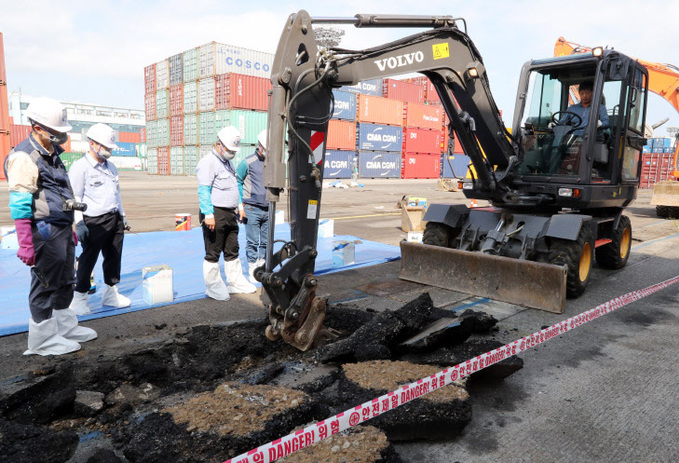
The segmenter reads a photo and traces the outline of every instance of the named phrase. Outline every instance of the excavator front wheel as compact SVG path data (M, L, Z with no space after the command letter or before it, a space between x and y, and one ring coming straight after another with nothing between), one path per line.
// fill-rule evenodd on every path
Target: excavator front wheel
M426 244L434 246L446 247L450 247L452 241L459 232L459 229L454 229L444 224L432 222L428 222L423 233L423 244Z
M555 239L552 243L552 249L549 254L547 259L548 263L556 265L566 265L567 269L567 289L566 293L568 298L577 298L583 293L589 281L594 254L594 249L592 231L588 228L583 226L578 237L575 242Z
M612 242L596 249L595 253L597 262L601 267L609 269L622 269L626 264L630 254L632 238L632 232L631 223L629 217L623 215L620 219L618 226L611 237Z

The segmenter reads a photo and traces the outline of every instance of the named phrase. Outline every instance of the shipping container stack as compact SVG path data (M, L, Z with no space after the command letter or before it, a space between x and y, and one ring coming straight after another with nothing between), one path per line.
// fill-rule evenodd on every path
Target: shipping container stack
M145 102L147 125L145 136L147 143L147 166L149 173L161 175L195 175L196 167L200 158L210 153L220 128L230 125L238 127L242 134L241 150L233 162L236 166L244 158L254 153L258 133L266 128L268 101L268 92L271 88L270 78L273 54L212 42L175 55L145 68Z
M673 179L672 174L675 169L673 164L675 147L673 138L650 138L643 149L641 164L642 162L639 188L652 188L654 184L658 182Z

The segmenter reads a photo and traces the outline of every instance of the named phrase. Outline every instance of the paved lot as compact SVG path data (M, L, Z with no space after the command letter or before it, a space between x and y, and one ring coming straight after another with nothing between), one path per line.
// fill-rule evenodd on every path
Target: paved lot
M472 388L474 419L459 438L445 442L400 444L397 449L406 462L678 462L679 396L676 392L676 367L679 357L679 285L675 285L523 353L526 368L499 384ZM641 190L638 199L628 210L634 229L633 253L626 268L613 272L595 268L591 283L583 298L568 301L565 314L557 315L491 301L479 307L499 318L497 339L507 343L633 290L642 288L679 275L679 231L676 221L664 221L655 217L654 208L649 206L650 192ZM223 323L266 316L259 294L234 296L227 304L206 299L87 322L100 333L100 338L75 355L96 357L161 342L188 326L206 323ZM399 228L402 219L395 203L405 194L427 197L431 201L465 202L461 193L437 191L435 180L365 180L363 188L347 189L328 188L324 192L321 217L335 219L335 233L351 235L395 245L406 236ZM340 301L377 310L397 307L424 291L430 291L437 306L452 307L475 300L466 295L401 281L397 278L399 262L319 277L321 294L328 294L332 303ZM194 178L156 177L127 172L122 174L123 199L134 231L172 230L175 212L198 213ZM63 360L21 356L27 337L23 334L0 338L0 377L6 377ZM0 225L10 222L6 206L0 207ZM0 183L0 204L7 204L6 188Z

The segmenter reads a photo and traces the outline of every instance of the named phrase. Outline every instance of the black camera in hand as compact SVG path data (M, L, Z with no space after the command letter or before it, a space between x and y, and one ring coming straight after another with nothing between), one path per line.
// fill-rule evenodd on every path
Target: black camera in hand
M63 211L79 211L83 212L87 210L87 205L86 203L78 202L73 199L68 199L63 201L62 208Z

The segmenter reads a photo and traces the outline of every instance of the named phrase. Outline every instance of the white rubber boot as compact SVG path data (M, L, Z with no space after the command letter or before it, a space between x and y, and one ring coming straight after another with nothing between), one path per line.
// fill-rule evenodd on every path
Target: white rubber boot
M254 272L255 270L258 266L257 262L253 262L255 263L248 263L249 282L250 281L254 286L257 282L258 283L255 277L254 276Z
M80 343L86 342L97 338L97 334L96 331L90 328L79 326L75 311L69 308L70 309L57 310L53 311L53 318L56 318L58 329L58 334L71 341L74 341Z
M251 283L247 279L243 274L241 263L239 259L234 259L234 260L226 262L224 264L229 293L253 293L256 291L256 287Z
M32 318L29 320L28 343L28 348L23 355L41 355L45 356L52 355L60 355L65 354L79 350L81 346L78 342L69 340L58 334L58 327L56 318L53 317L36 324Z
M90 308L88 304L88 292L82 293L74 291L73 299L69 307L71 309L78 315L87 315L92 313Z
M117 308L123 308L131 306L131 300L123 295L119 294L118 289L116 285L113 286L105 285L105 289L102 296L102 305L109 306Z
M212 263L204 260L203 267L203 275L206 288L205 294L209 297L216 300L225 301L230 300L229 292L221 276L220 268L218 262Z

